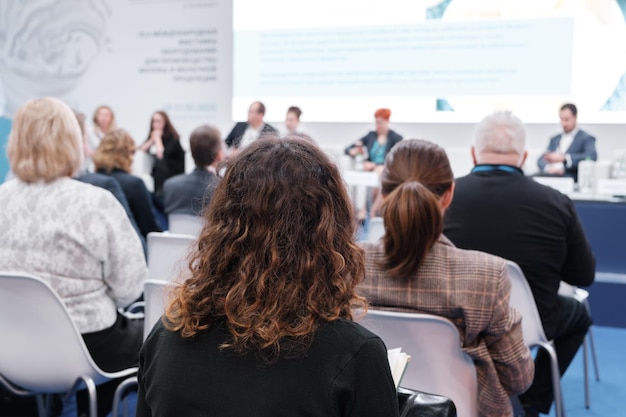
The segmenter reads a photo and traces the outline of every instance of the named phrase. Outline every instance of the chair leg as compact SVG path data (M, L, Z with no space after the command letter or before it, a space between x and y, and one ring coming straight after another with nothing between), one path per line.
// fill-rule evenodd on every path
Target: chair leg
M550 343L542 343L540 346L544 348L548 354L550 358L551 373L552 377L554 399L555 409L555 417L566 417L566 415L561 387L560 374L556 352L553 345Z
M37 394L36 396L36 400L38 412L38 416L41 417L48 417L48 410L46 406L46 403L45 394Z
M583 363L584 379L585 401L585 408L588 409L590 408L590 399L589 386L588 363L588 350L586 338L583 341Z
M590 327L587 334L589 339L591 351L591 355L594 367L596 381L600 381L599 370L596 353L594 340L592 331L592 327Z
M97 396L96 385L94 381L89 377L80 376L78 381L82 381L85 385L88 391L89 401L89 417L98 417L97 410Z
M119 384L115 391L113 401L112 413L112 417L118 417L119 411L119 404L122 398L127 391L134 386L137 386L138 382L136 375L135 377L131 377L126 379Z

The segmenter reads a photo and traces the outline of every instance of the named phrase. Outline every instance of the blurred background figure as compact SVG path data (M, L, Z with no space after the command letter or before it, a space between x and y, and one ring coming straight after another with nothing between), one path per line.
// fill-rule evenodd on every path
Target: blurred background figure
M151 173L154 180L154 188L155 202L160 210L162 208L161 194L164 182L169 178L184 173L185 169L185 152L182 147L180 141L180 136L172 124L166 112L162 111L156 111L152 116L150 124L150 128L148 137L139 149L153 156L153 163Z
M302 112L300 108L295 106L292 106L288 108L286 116L285 123L286 132L285 136L289 135L293 135L301 133L299 129L300 125L300 119Z
M192 156L195 163L195 169L189 175L181 174L166 180L163 187L164 210L167 215L174 213L201 215L210 202L214 190L219 180L217 173L217 164L223 160L224 155L220 130L207 124L194 129L190 137L190 147Z
M231 150L239 150L244 148L262 136L269 134L276 134L277 130L272 126L264 122L265 110L265 105L261 102L254 102L249 106L247 122L237 122L225 140L227 147Z
M162 230L161 226L157 223L151 196L142 179L130 173L135 151L135 143L131 136L125 130L119 129L105 135L93 156L93 161L98 173L109 175L118 181L123 191L135 220L143 237L146 238L148 233Z
M381 108L374 113L375 121L375 131L371 131L366 135L345 149L345 153L355 158L360 158L363 162L363 170L368 171L374 171L378 167L381 169L387 154L398 142L402 140L402 136L389 128L389 123L391 112L389 109Z

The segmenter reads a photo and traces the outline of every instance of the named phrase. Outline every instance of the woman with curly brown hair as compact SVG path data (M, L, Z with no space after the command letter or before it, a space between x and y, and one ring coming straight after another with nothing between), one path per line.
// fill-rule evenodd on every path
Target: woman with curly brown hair
M302 140L270 138L254 142L229 162L225 177L217 187L205 215L206 222L190 260L190 277L176 288L162 323L157 324L141 349L137 416L283 416L396 416L398 412L395 388L390 373L385 346L379 338L352 321L352 307L365 305L354 291L363 274L363 255L353 240L353 226L349 199L337 167L314 145Z

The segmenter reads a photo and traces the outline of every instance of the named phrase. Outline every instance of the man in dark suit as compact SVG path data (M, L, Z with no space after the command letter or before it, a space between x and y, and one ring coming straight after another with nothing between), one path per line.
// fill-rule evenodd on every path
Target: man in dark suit
M563 129L562 133L551 138L547 150L538 160L538 165L541 172L554 175L565 175L573 177L577 180L578 163L585 159L597 160L597 154L595 144L595 138L577 127L577 109L574 104L568 103L562 106L560 110L560 115L561 125Z
M191 153L196 166L193 172L187 175L178 175L166 180L163 188L164 204L164 210L166 214L178 213L183 214L201 215L211 198L219 179L216 173L216 166L223 158L221 135L218 129L207 125L203 125L195 129L190 136L190 143Z
M247 122L238 122L230 132L225 141L226 144L229 149L242 149L257 139L265 134L278 134L278 131L270 125L264 122L265 108L264 104L260 102L255 102L250 105L248 112L248 118Z
M583 306L572 298L558 296L559 281L584 286L592 284L595 274L595 259L573 204L568 197L525 176L520 168L528 155L525 149L525 127L519 119L507 111L487 116L476 128L472 153L475 166L470 174L456 180L455 197L446 213L444 233L457 247L484 251L516 262L521 268L531 287L547 338L554 340L561 374L565 372L583 340L592 320ZM530 416L548 412L553 399L550 368L547 358L542 352L537 356L533 385L520 398Z

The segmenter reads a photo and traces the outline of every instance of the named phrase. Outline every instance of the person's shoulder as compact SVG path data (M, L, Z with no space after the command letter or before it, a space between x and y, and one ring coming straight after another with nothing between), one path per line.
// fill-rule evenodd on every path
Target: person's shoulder
M74 178L81 182L87 183L98 187L107 189L116 188L120 188L119 182L113 177L99 173L86 172Z
M399 141L403 139L402 135L399 134L393 130L390 129L389 132L389 138L395 141Z
M264 123L264 126L262 130L263 131L267 133L278 133L278 130L274 127L268 123Z
M163 185L163 189L164 191L169 188L179 186L179 185L188 181L190 177L190 174L179 174L169 178L165 181Z
M528 197L533 197L539 200L549 201L558 205L568 204L572 203L571 202L570 198L565 194L553 188L546 185L540 183L536 181L530 177L524 177L524 185L529 192Z
M340 318L336 320L328 322L323 322L318 330L325 343L332 343L338 346L343 345L349 345L354 349L358 349L365 344L373 342L377 342L381 340L378 336L356 322L344 318Z
M90 208L97 212L106 211L118 206L121 208L120 204L113 194L108 189L72 178L61 180L58 190L62 194L69 200L71 198L72 202L71 204L76 206L81 206L81 211L87 213Z
M595 140L595 136L589 133L582 129L579 129L579 133L582 138L587 140L590 139Z
M458 248L451 243L448 239L442 236L434 245L429 255L424 261L430 264L445 265L452 271L459 271L462 275L466 275L471 271L472 275L480 274L486 277L499 275L506 266L506 260L498 256L479 251Z

